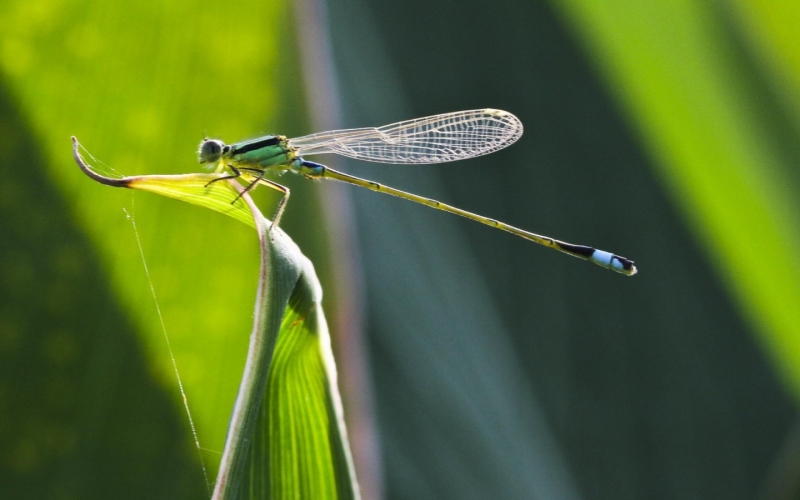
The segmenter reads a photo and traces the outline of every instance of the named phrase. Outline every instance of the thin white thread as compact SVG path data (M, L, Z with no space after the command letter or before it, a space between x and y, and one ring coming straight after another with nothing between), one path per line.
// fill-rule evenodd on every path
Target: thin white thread
M83 145L79 143L78 145L80 149L84 151L87 156L93 161L92 169L98 172L111 177L112 175L121 178L125 177L123 174L117 171L110 166L99 160L92 155ZM97 168L98 164L101 168Z
M124 208L122 208L132 225L145 272L163 333L177 381L192 434L197 448L201 466L209 497L211 496L211 486L203 460L202 453L203 448L201 447L196 429L190 411L187 398L178 369L176 361L166 329L162 314L146 261L134 217ZM134 212L133 199L131 201L131 212Z

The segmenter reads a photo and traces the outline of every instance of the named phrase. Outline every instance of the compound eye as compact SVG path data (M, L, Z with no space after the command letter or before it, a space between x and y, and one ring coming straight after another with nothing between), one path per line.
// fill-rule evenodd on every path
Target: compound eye
M202 142L199 148L198 154L200 163L213 163L219 160L223 151L227 146L219 140L215 140L207 139Z

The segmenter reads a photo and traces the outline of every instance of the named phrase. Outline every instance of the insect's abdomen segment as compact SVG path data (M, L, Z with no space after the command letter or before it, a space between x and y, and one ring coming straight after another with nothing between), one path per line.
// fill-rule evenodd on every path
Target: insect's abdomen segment
M440 210L462 216L505 231L584 260L592 262L602 267L630 276L636 274L637 270L633 261L617 255L590 247L581 245L575 245L519 229L496 220L468 212L441 202L398 190L382 184L355 177L329 168L320 164L304 160L298 156L290 165L291 170L311 179L327 178L344 182L409 200Z
M306 160L298 156L292 163L293 171L311 179L318 179L324 176L326 168L324 165Z
M595 250L590 259L593 262L603 267L628 275L632 275L637 273L637 269L632 261L623 257L604 251L595 249Z
M286 140L284 136L268 136L263 138L238 143L231 146L230 158L234 160L237 164L263 168L265 169L276 166L288 166L294 158L294 153L286 146Z
M581 245L576 245L563 242L554 239L555 248L577 257L583 258L603 267L627 275L633 275L638 272L633 261L609 252Z

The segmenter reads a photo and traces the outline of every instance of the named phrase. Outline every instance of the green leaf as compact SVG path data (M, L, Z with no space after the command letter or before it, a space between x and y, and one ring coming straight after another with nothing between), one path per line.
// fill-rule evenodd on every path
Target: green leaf
M252 227L256 227L252 210L257 212L257 208L248 206L245 200L250 198L240 197L241 187L235 182L223 182L227 175L219 173L198 173L178 175L151 175L129 176L118 178L111 178L100 175L87 165L80 154L80 145L76 137L72 137L73 145L73 155L77 164L86 175L100 183L116 187L123 187L151 192L213 210L229 216Z
M585 0L562 0L555 2L577 28L628 115L638 129L665 182L723 281L729 284L735 298L763 338L795 393L800 395L800 337L796 334L800 318L800 267L796 257L800 244L800 179L797 175L797 134L800 129L800 107L792 90L799 80L796 54L786 49L786 33L796 32L797 3L765 3L757 7L741 5L731 10L711 2L640 2L632 0L602 3ZM753 57L759 53L768 65Z
M331 348L327 324L321 308L321 289L310 261L304 259L299 263L302 270L283 317L269 375L266 395L260 413L245 486L251 494L250 498L262 498L261 492L270 491L273 499L305 498L358 499L357 487L345 431L341 401L336 384L337 376ZM274 255L276 259L285 253L280 250L287 241L276 238Z
M149 191L217 211L256 228L259 238L261 258L253 324L245 369L231 419L213 496L219 500L239 498L276 500L302 498L358 499L357 484L346 434L328 328L321 307L322 290L312 264L286 234L263 216L242 186L232 179L221 180L222 174L155 175L109 178L96 173L80 156L78 140L73 137L73 155L80 168L91 178L105 185Z

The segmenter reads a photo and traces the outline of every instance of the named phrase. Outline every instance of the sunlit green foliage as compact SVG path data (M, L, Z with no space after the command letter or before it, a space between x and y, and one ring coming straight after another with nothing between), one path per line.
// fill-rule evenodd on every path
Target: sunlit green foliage
M145 369L170 396L172 410L183 428L188 427L160 325L131 227L122 208L136 219L141 242L196 425L208 476L214 478L230 412L242 370L257 279L258 249L252 230L227 218L164 198L105 188L90 182L77 170L69 155L69 136L76 135L98 160L92 162L104 171L128 174L200 172L195 149L205 134L236 140L271 129L278 115L298 104L277 87L290 84L274 77L291 54L286 40L292 29L285 2L244 2L228 6L247 18L233 29L228 15L218 3L179 2L115 5L100 1L9 1L0 4L0 13L6 25L0 38L0 68L7 88L33 138L26 143L36 148L5 166L21 172L35 167L66 201L63 214L85 234L96 253L94 259L106 277L109 290L132 323L145 352ZM51 474L47 442L33 449L29 471ZM109 323L106 335L113 336L119 327ZM188 432L184 436L187 452L192 454ZM199 474L200 462L193 452L194 466ZM43 158L34 162L34 150Z
M800 249L800 149L797 145L800 134L800 50L795 33L800 13L798 2L699 2L687 0L672 2L621 1L610 4L579 0L555 1L574 23L629 119L634 123L671 193L723 279L728 283L748 317L760 332L796 393L800 394L800 266L797 256Z
M99 175L82 157L77 139L73 138L75 159L82 171L94 180L110 186L148 191L220 212L254 228L258 235L261 261L252 332L250 338L247 364L228 429L223 457L214 487L214 498L290 500L298 498L357 499L358 491L345 426L327 323L321 307L322 290L312 264L286 235L263 216L239 184L218 174L151 175L115 178Z
M797 389L797 228L800 60L797 2L716 1L645 2L426 0L395 2L328 0L333 66L313 80L323 88L337 82L346 126L370 126L428 114L485 106L508 109L524 120L526 135L511 149L469 162L420 170L349 164L340 168L552 236L611 249L636 260L642 272L627 281L479 226L371 193L353 193L358 231L338 260L361 272L389 497L398 499L493 498L644 498L659 494L701 498L750 499L779 484L785 441L797 408L784 388ZM232 142L266 133L305 134L297 39L309 35L313 19L303 18L297 34L284 2L123 4L67 0L8 0L0 4L0 142L5 157L0 195L0 495L12 498L197 498L207 494L148 284L123 207L136 218L154 286L196 421L208 476L213 478L247 345L259 258L251 228L184 203L89 184L69 158L69 135L77 135L103 164L125 174L198 172L194 151L204 134ZM297 241L321 238L319 209L294 186L283 225ZM332 267L313 258L321 275Z

